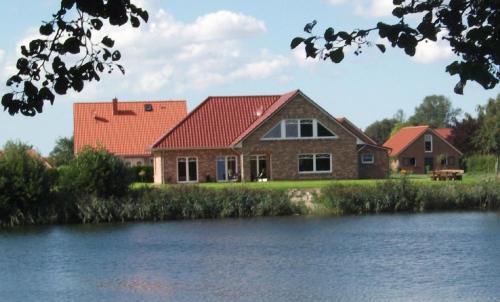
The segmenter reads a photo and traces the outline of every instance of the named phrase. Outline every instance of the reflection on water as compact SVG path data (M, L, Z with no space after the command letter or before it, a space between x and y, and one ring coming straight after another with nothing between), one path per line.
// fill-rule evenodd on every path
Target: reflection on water
M177 222L23 228L0 232L0 301L312 301L500 301L500 216L490 213L448 213L443 214L370 216L364 217L322 218L293 217L279 218L181 221Z

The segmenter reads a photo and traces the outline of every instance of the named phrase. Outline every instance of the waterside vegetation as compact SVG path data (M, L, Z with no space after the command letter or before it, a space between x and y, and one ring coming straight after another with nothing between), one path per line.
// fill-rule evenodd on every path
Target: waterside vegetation
M353 215L379 213L422 212L441 210L500 210L500 183L492 177L481 174L467 174L462 182L446 182L430 181L428 177L406 176L396 176L387 180L295 181L279 181L255 183L212 183L196 185L172 185L156 186L137 182L136 171L131 172L124 163L103 149L86 149L68 164L53 170L44 165L41 158L31 151L31 147L24 144L9 142L5 147L0 159L0 226L7 227L30 224L91 223L139 221L157 221L179 219L298 215Z

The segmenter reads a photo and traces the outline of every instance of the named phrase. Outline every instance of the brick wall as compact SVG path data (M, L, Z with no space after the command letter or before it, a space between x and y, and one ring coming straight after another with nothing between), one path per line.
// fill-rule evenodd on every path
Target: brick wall
M235 152L229 149L215 149L205 150L202 149L198 150L184 150L162 151L161 155L163 158L164 178L164 182L169 183L177 183L177 158L182 157L196 157L198 160L198 182L206 182L207 180L214 181L216 180L216 157L221 156L234 155L239 156ZM237 165L239 170L239 159L237 156Z
M403 169L411 171L417 174L423 174L426 172L424 162L426 157L433 157L434 165L433 169L459 169L459 160L460 154L448 144L440 138L435 135L430 130L424 133L433 135L433 148L432 152L424 152L424 135L421 136L397 157L399 170ZM442 154L454 157L454 163L446 166L442 166L438 157ZM412 157L416 158L416 166L405 166L403 158L410 158Z
M368 179L373 179L384 178L388 177L389 173L389 163L388 150L367 145L359 151L359 178ZM363 164L361 161L361 156L364 154L374 154L374 163L370 164Z
M337 123L311 103L300 96L298 96L265 122L255 131L251 134L243 141L241 150L244 155L244 175L246 180L250 179L250 164L249 155L256 154L262 154L270 156L270 164L268 164L270 171L270 178L275 180L288 179L326 179L330 178L343 179L347 179L358 178L358 158L357 153L356 138L349 133ZM336 134L339 138L333 139L326 138L322 139L284 140L265 141L260 140L266 133L282 120L291 118L313 118L318 120L322 124ZM298 173L298 155L306 153L328 153L332 155L332 173L305 174Z

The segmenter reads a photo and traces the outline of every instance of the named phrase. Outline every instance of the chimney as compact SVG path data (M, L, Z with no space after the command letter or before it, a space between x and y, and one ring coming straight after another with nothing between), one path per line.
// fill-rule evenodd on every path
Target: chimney
M117 115L118 113L118 100L116 97L112 99L112 103L113 115Z

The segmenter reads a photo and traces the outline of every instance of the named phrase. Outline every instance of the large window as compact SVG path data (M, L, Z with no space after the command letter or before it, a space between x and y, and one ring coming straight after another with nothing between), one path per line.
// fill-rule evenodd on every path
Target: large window
M374 162L374 156L375 155L367 153L369 154L362 154L361 156L361 160L362 164L373 164Z
M427 134L424 136L425 152L432 152L433 148L433 138L431 134Z
M197 182L198 180L198 171L197 158L195 157L181 157L177 159L177 172L178 182Z
M237 160L236 156L219 156L221 157L217 157L216 163L217 175L217 181L227 181L231 180L236 179L237 175Z
M332 171L332 167L331 154L303 154L298 156L298 167L299 173L324 173Z
M333 132L328 129L318 121L314 119L287 119L281 121L274 127L268 132L264 135L262 139L266 140L289 139L301 139L324 138L336 138L336 136Z

